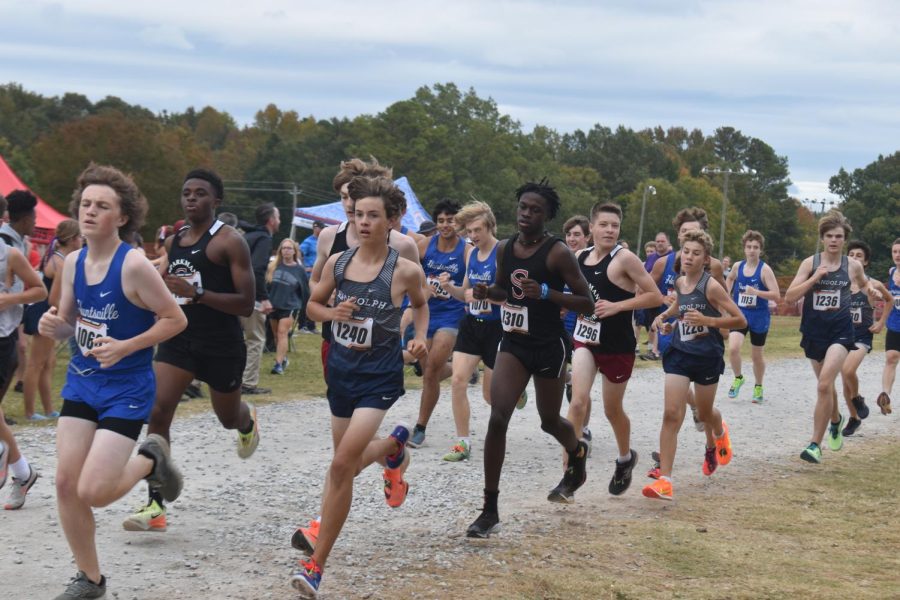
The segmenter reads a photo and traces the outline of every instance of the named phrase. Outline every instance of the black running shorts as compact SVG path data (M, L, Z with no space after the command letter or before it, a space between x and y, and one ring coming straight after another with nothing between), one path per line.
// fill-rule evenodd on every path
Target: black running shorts
M487 368L493 369L502 334L502 327L499 319L491 320L479 319L468 315L460 322L460 326L453 351L480 357Z
M180 334L159 345L155 358L157 362L167 363L186 371L193 373L195 378L208 384L212 390L225 393L232 392L240 387L246 362L246 346L243 340L236 340L225 342L215 342L203 341Z
M568 339L564 332L560 332L558 337L547 340L535 340L527 336L515 335L503 335L498 352L506 352L515 356L528 372L535 377L554 379L561 377L565 371L565 367L570 350Z

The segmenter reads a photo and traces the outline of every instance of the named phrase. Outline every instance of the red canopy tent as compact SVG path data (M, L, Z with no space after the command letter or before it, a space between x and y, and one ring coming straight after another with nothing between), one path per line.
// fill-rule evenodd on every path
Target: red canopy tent
M32 239L35 243L45 245L49 243L53 237L56 226L67 217L57 211L41 199L39 197L36 209L36 226ZM0 194L6 195L17 189L31 191L18 177L0 155Z

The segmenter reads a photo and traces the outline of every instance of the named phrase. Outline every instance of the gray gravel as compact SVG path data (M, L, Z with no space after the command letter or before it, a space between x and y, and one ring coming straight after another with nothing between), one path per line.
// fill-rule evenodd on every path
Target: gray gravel
M131 533L123 530L120 521L145 500L143 483L123 500L96 512L102 571L109 577L109 598L142 600L146 598L295 598L286 578L299 553L290 547L290 534L318 512L320 492L331 451L328 404L321 400L291 401L259 408L262 440L255 456L244 462L236 456L234 435L221 429L212 413L175 420L172 450L185 475L184 493L169 511L167 533ZM473 410L474 460L464 463L448 464L441 460L454 438L448 385L444 387L424 447L415 451L407 476L412 488L404 506L393 511L384 503L380 469L370 467L357 478L352 511L329 563L322 590L324 598L387 598L391 579L415 577L420 566L453 567L458 556L475 553L491 560L491 549L540 530L547 515L573 509L546 502L546 494L561 478L561 451L553 439L541 432L533 400L512 418L500 499L503 532L489 543L469 543L463 532L480 510L483 484L481 457L489 410L480 397L480 387L469 387ZM750 402L752 385L745 386L738 401L725 398L731 370L727 369L720 386L717 403L730 426L735 454L733 462L708 479L700 475L704 438L688 423L682 430L674 474L676 486L696 486L711 495L738 475L762 473L768 465L786 463L812 469L797 458L810 435L815 386L807 360L772 361L766 387L768 402L760 407ZM17 435L24 452L42 473L23 511L0 513L6 560L0 561L0 598L51 598L76 571L57 519L54 488L55 428L18 429ZM593 416L594 446L586 485L577 495L578 508L589 506L604 518L631 517L653 510L640 493L651 452L657 445L662 406L662 372L656 367L636 370L626 397L626 408L632 420L633 444L642 457L632 486L623 497L611 498L606 491L616 450L598 402ZM896 432L896 417L886 418L874 407L884 356L877 351L865 360L860 372L864 395L871 400L872 414L841 452L860 452L865 439ZM419 393L411 392L391 410L382 429L386 432L395 420L416 421ZM461 581L429 582L446 590L446 597L467 594Z

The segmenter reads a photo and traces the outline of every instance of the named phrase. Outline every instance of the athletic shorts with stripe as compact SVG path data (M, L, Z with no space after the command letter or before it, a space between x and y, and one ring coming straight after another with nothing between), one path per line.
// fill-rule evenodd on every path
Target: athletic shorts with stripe
M567 336L562 331L557 338L538 340L517 335L504 335L500 343L499 352L506 352L515 356L528 372L536 377L555 379L561 376L564 372L567 355L571 352Z

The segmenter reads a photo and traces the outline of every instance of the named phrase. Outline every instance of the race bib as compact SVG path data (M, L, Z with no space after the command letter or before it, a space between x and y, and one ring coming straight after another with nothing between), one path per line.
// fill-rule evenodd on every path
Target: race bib
M332 321L332 332L333 340L346 347L355 350L369 350L372 346L372 340L373 318L370 317L361 319L353 318L349 321Z
M182 278L194 287L202 286L202 280L200 272L195 272L188 276ZM192 302L192 298L183 297L173 294L177 304L182 305L189 304Z
M813 297L813 309L819 311L833 311L839 309L840 305L840 290L819 290L814 292Z
M489 301L485 299L486 300L477 300L470 302L468 306L470 315L478 317L491 314L492 310L491 305Z
M529 334L528 309L526 306L517 306L504 304L501 308L501 320L503 331L526 334Z
M738 306L745 308L755 308L757 305L757 294L739 293L738 300Z
M862 308L851 308L852 323L855 325L862 324Z
M581 342L586 345L600 345L601 322L585 318L585 315L579 315L575 325L574 336L575 341Z
M690 325L683 321L679 321L678 323L680 331L679 332L681 341L691 341L708 334L708 330L706 326L698 325Z
M427 276L426 279L427 284L431 287L435 298L443 300L447 300L450 298L450 294L441 286L440 280L436 277L431 276Z
M897 310L900 310L900 295L894 295L893 298L893 308Z
M93 348L93 343L96 338L107 336L107 324L89 320L79 316L76 321L76 342L83 356L88 356Z

